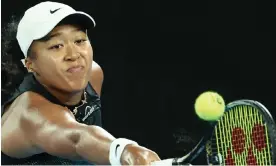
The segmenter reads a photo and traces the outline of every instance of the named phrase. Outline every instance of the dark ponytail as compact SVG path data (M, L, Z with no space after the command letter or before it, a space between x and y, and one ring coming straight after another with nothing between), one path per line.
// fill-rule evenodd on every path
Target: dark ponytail
M16 18L14 15L11 19L11 21L2 27L1 38L1 73L2 77L1 81L2 89L1 88L2 96L2 103L5 101L11 96L22 81L24 77L24 76L27 72L27 71L20 60L25 58L24 57L23 53L22 53L16 38L17 27L20 20L20 18Z

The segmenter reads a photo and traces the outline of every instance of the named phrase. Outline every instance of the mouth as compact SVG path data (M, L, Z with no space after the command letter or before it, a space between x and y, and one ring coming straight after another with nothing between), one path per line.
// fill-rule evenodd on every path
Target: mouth
M72 73L77 73L83 71L84 67L85 66L77 65L75 66L73 66L68 69L67 68L67 72Z

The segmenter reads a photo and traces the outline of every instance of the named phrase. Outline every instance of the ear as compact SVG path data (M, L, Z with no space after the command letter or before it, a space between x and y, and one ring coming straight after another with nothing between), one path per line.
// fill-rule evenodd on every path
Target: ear
M29 73L30 72L34 72L33 67L33 62L30 58L26 58L25 61L25 65Z

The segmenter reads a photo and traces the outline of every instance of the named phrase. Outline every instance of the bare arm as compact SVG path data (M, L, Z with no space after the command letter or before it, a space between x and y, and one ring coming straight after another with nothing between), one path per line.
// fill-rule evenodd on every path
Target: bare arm
M48 105L46 101L42 104L36 104L24 112L21 118L21 127L23 131L33 143L36 147L50 154L71 159L82 159L99 164L109 164L109 148L111 143L115 138L106 131L99 127L95 126L90 126L76 122L71 112L62 107L48 103Z
M83 124L77 122L71 112L65 108L51 103L44 98L37 94L30 92L22 98L24 99L17 101L15 106L12 107L13 111L2 128L1 150L11 157L22 158L45 152L57 156L70 159L80 159L89 161L96 164L110 164L109 159L109 151L111 143L116 139L102 128L95 126L90 126ZM160 160L157 154L148 149L145 148L138 145L127 145L124 150L120 160L125 165L147 165L152 161Z

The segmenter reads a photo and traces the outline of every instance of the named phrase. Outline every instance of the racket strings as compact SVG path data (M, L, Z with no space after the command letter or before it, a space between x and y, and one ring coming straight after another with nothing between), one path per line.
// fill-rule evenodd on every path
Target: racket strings
M226 112L224 116L220 120L215 130L215 134L211 140L210 149L212 156L216 156L216 160L220 160L218 156L222 156L222 164L231 165L270 165L272 164L270 144L269 143L267 127L258 111L255 107L242 105L244 106L237 106Z

